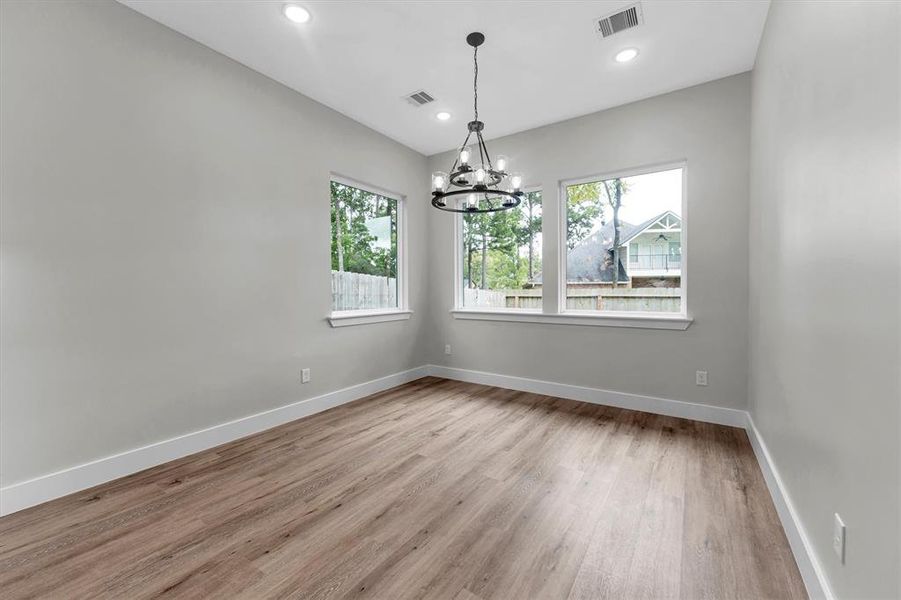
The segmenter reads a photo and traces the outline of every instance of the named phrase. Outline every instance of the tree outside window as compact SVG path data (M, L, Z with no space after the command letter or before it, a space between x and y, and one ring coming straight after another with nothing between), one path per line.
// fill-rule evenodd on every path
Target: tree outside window
M540 190L534 190L526 193L518 208L493 213L463 214L462 242L463 302L464 307L521 308L541 308L540 276L541 270L541 257L542 199Z
M398 245L398 200L335 181L331 181L331 241L332 311L386 308L397 307Z

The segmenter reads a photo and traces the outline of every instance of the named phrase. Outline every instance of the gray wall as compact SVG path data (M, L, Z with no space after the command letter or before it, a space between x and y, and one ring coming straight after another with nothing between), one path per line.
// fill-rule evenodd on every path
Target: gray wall
M899 598L899 470L899 366L899 277L901 253L899 246L899 130L899 72L899 3L829 3L775 2L771 8L753 76L751 202L750 409L827 576L838 598ZM843 567L831 548L832 513L839 512L847 525L847 562Z
M556 276L559 181L646 165L687 159L689 313L696 320L687 331L653 330L454 320L448 312L453 303L453 216L434 210L429 215L431 252L429 357L433 363L660 397L744 409L747 396L747 245L750 75L743 74L488 142L492 152L509 155L515 169L526 173L528 185L541 185L544 191L544 268L547 282ZM448 153L430 158L430 169L447 171L453 156ZM709 387L695 386L695 370L709 370ZM443 355L444 343L452 344L453 356ZM486 134L490 136L490 115L486 115Z
M0 484L8 484L420 365L426 266L425 219L428 180L426 158L114 2L3 2L0 19L2 86L0 93L0 177L2 257ZM409 195L411 305L417 312L410 321L331 329L324 319L330 308L328 183L330 170ZM312 368L312 383L300 386L300 369Z
M0 279L0 485L6 485L429 362L737 408L750 407L835 590L843 597L890 597L898 591L899 356L898 135L898 5L884 4L859 12L848 5L774 4L753 79L753 113L750 75L741 75L492 141L492 151L509 154L529 181L544 186L546 217L544 265L555 266L559 180L685 158L688 163L690 313L696 322L685 332L452 320L452 216L426 208L428 171L447 168L448 154L427 159L113 2L22 3L0 2L0 239L3 245ZM323 319L329 309L327 184L330 170L408 194L412 320L332 330ZM849 526L848 565L838 565L830 550L831 515L840 511ZM828 240L865 240L866 253L844 253ZM708 369L710 386L695 387L694 370ZM300 368L312 367L313 383L299 385ZM861 305L860 287L878 290ZM749 149L752 188L749 212Z

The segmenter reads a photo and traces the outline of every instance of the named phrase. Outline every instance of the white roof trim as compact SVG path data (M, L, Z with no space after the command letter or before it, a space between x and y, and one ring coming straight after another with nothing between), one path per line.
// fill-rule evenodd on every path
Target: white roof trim
M667 210L655 217L644 227L636 230L623 240L620 242L620 246L627 244L633 239L648 229L667 215L671 215L682 223L682 218L671 210Z

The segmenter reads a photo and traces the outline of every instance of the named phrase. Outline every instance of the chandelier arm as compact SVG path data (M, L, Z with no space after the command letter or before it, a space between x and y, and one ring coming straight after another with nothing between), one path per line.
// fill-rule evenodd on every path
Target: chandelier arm
M472 135L472 131L468 131L463 143L460 148L461 152L467 145ZM458 152L458 156L459 158L459 154Z
M484 146L481 134L478 130L476 133L477 139L477 144L479 152L480 158L480 166L483 166L485 164L487 153L486 148L483 152Z
M477 135L480 147L480 156L483 149L484 151L484 157L482 160L483 164L487 160L488 165L489 169L493 169L493 167L490 156L488 152L487 147L482 136L481 131L477 131Z

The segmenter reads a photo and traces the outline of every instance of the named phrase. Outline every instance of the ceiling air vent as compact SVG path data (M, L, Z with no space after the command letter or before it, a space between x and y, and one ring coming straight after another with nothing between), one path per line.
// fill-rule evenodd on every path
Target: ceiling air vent
M621 11L596 20L596 31L606 38L614 35L620 32L637 26L643 23L643 17L640 4L636 4Z
M423 90L419 90L410 94L405 97L411 104L418 107L429 103L434 101L434 98L430 94Z

